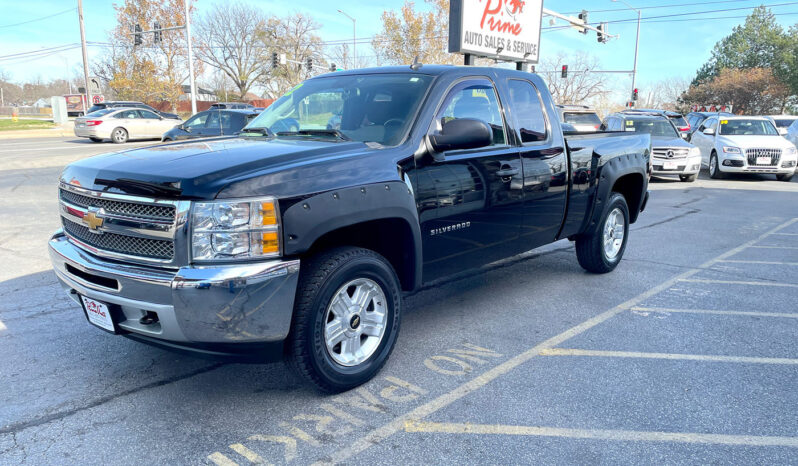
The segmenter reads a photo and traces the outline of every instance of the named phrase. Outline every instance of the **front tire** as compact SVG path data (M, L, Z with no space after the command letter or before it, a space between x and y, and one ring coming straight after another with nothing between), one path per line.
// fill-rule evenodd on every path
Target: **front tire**
M123 128L119 127L114 129L111 133L111 139L114 143L121 144L127 142L128 138L128 132Z
M696 181L698 175L696 174L693 174L689 175L680 175L679 177L681 182L692 182Z
M288 361L299 375L324 392L340 392L359 386L374 377L387 360L395 344L399 332L402 301L400 283L390 263L376 252L361 248L345 247L331 250L312 258L302 265L291 331L287 345Z
M782 181L787 182L791 181L794 175L795 174L777 174L776 177L778 181Z
M629 224L629 210L625 197L619 193L613 192L595 231L577 237L575 246L579 264L586 270L593 273L607 273L613 270L619 264L624 252L628 240Z
M709 174L712 179L723 179L723 174L720 170L718 161L717 154L713 152L710 157L709 168Z

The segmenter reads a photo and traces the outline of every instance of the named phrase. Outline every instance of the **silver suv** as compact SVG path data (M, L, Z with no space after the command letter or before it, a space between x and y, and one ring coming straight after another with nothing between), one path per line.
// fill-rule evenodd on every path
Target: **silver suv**
M598 130L601 124L601 120L596 111L585 105L557 105L557 109L559 118L562 123L566 123L570 125L578 132L593 132Z

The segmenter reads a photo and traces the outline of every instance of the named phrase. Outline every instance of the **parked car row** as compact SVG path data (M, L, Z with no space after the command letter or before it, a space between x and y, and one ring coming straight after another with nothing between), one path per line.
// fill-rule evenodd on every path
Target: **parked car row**
M260 111L251 106L247 109L223 109L219 107L200 112L183 122L179 117L171 118L159 113L147 106L116 106L117 102L110 103L75 120L74 132L76 136L88 138L94 142L110 141L116 143L124 143L130 140L157 139L164 141L172 141L232 135L241 131Z

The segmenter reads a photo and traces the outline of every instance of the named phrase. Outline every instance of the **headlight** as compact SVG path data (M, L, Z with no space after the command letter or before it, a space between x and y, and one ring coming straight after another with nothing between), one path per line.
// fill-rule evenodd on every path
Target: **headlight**
M263 198L248 200L197 202L193 204L191 217L192 239L192 260L197 261L215 261L242 260L280 256L280 250L278 206L275 198Z
M723 147L723 151L724 153L735 154L741 154L742 152L740 148L736 147L729 147L725 146Z
M798 149L795 148L797 147L790 147L785 150L785 155L795 155L798 153Z
M692 157L695 156L700 156L701 154L700 149L697 147L692 147L689 149L688 156Z

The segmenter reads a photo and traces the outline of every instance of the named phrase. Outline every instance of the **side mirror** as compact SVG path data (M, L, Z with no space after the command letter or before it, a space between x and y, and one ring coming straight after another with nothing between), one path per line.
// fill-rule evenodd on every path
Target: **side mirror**
M493 141L493 134L492 130L488 124L481 120L470 118L460 118L458 119L450 120L444 123L440 132L436 134L429 135L429 141L434 151L438 153L453 150L459 150L479 148L491 145Z
M706 128L703 130L703 134L710 136L715 135L715 129L713 128Z

